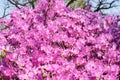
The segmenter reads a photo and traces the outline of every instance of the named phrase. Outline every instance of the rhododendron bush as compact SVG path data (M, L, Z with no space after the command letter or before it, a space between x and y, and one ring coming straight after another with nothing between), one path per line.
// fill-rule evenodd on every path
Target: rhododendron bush
M21 9L17 9L12 12L9 20L5 19L0 19L0 80L119 80L120 78L120 27L119 23L120 17L118 16L113 16L107 15L103 18L99 12L93 12L79 8L74 10L70 9L72 8L67 7L63 0L40 0L35 9L30 9L26 7Z

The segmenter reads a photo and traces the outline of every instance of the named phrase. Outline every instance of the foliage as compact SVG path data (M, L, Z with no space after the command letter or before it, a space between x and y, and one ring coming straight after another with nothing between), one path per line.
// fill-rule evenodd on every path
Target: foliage
M80 7L84 9L85 7L86 9L86 5L87 6L85 1L83 0L70 0L74 2L69 3L70 1L66 4L69 6L69 4L71 8L74 9L79 8Z

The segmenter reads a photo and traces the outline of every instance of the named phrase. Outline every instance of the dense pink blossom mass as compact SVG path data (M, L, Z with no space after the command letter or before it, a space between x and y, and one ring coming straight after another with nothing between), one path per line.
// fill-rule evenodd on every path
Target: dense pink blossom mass
M89 10L78 8L73 10L69 7L67 7L63 0L40 0L35 9L30 9L26 7L21 9L17 9L12 12L9 20L5 19L0 19L0 80L120 80L120 25L119 20L120 22L120 16L113 16L107 15L103 18L99 12L92 12Z

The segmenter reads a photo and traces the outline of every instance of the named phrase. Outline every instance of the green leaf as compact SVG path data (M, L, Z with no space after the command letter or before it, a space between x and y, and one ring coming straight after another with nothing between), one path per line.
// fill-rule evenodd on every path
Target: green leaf
M46 72L45 74L44 72L42 75L43 78L46 78L47 76Z
M8 29L9 27L5 25L4 24L4 23L0 25L0 30Z
M4 50L2 52L1 50L0 57L0 62L6 55L6 54Z
M6 27L7 26L4 25L0 26L0 30L4 30Z
M3 59L6 55L5 51L3 50L0 55Z

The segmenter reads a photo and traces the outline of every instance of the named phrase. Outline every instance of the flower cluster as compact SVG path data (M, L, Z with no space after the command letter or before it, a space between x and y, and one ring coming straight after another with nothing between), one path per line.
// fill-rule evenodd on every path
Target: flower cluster
M103 18L99 12L90 12L89 10L85 10L80 8L73 10L65 5L64 0L40 0L36 8L32 10L26 7L19 9L14 10L11 14L10 20L2 19L0 21L0 76L0 80L119 80L120 78L120 27L119 23L120 17L118 16L110 16L108 15Z

